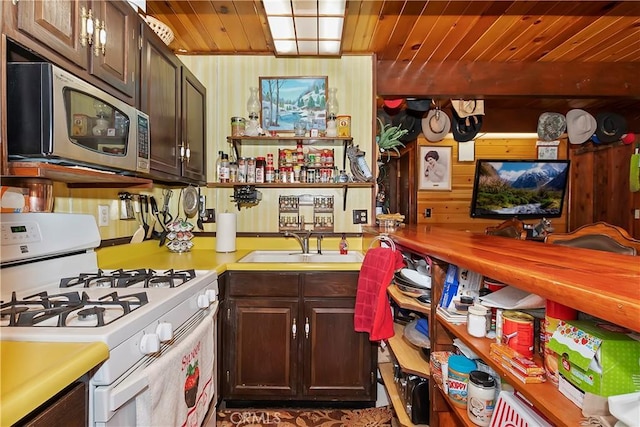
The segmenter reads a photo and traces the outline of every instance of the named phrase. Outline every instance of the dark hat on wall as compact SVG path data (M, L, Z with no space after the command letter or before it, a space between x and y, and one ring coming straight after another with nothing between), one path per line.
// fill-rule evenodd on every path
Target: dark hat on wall
M392 125L400 127L400 129L406 129L408 132L399 139L401 142L406 143L415 140L422 129L421 122L421 118L417 115L409 110L403 110L392 118Z
M409 109L418 112L425 112L429 111L432 100L430 99L407 98L406 103L407 109Z
M626 120L618 114L611 112L603 112L597 114L596 117L597 127L595 132L599 140L603 143L609 143L619 141L626 132L627 127Z
M570 144L581 144L589 140L596 130L597 126L596 120L592 115L585 111L580 109L572 109L566 113L566 124L568 137Z
M566 131L566 121L565 116L559 113L551 112L545 112L540 115L538 122L537 131L539 139L545 141L553 141L558 139Z
M474 115L463 117L458 116L456 109L452 106L452 121L451 128L454 139L458 142L467 142L473 140L481 130L483 119L483 115Z
M377 117L381 120L383 124L388 125L392 125L392 118L389 114L384 107L383 108L379 108L377 111Z
M430 110L426 117L422 119L422 131L426 139L431 142L438 142L443 140L451 128L451 123L447 114L439 108Z

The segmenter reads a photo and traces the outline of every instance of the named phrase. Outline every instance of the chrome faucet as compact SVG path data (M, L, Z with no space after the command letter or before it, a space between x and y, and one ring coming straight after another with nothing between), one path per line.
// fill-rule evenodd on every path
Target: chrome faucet
M293 237L297 240L301 247L303 255L304 254L308 254L309 252L309 241L310 235L313 233L310 231L305 231L305 234L303 235L298 234L293 232L285 231L284 236L287 237Z

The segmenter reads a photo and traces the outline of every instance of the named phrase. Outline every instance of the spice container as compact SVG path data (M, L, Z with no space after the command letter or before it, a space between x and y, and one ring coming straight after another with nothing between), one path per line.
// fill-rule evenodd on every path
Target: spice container
M245 131L245 118L241 117L232 117L231 120L231 135L234 136L243 136Z
M474 424L485 427L489 426L495 405L495 391L496 383L492 376L485 372L474 370L469 373L467 414L469 418Z
M255 182L258 183L264 183L265 181L265 172L266 162L264 157L258 157L256 158L255 167Z

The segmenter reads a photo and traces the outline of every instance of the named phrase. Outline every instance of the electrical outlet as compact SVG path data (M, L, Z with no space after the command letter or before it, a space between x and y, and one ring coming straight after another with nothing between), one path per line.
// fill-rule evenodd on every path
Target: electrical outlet
M432 209L430 208L425 208L424 215L425 218L431 218L432 213Z
M107 205L98 205L98 224L100 227L104 227L109 225L109 206Z
M368 217L367 210L353 210L353 224L367 224L368 222Z
M215 223L215 209L211 208L212 209L205 209L205 214L201 215L203 224L204 223Z

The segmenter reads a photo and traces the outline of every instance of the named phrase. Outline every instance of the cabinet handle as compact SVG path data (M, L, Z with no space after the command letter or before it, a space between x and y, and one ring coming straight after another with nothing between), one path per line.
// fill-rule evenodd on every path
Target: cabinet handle
M84 6L81 9L81 24L80 41L82 46L84 47L92 45L93 41L94 25L92 9L87 10Z
M100 56L100 54L104 55L105 53L106 43L107 39L107 35L105 27L105 20L100 21L96 19L96 42L94 48L94 53L96 57Z
M190 157L190 149L188 144L187 143L186 148L185 155L187 162L188 163L189 163Z
M309 337L310 326L308 317L306 317L305 320L305 338L308 339Z
M183 143L181 146L180 144L180 159L181 161L184 160L185 154L185 147Z
M294 317L292 327L292 333L293 339L296 339L297 331L296 320Z

